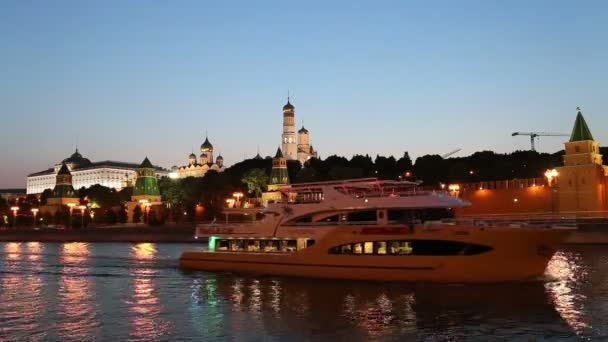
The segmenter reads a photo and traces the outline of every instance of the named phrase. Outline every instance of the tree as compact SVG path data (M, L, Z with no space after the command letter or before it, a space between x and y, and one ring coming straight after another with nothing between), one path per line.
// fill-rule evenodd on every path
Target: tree
M255 168L246 172L241 180L241 181L247 185L248 192L253 194L256 197L260 197L263 188L267 186L269 178L265 171L263 169Z
M128 218L127 212L125 208L123 207L121 207L118 212L117 219L119 223L123 223L123 224L127 222Z
M141 222L142 214L142 210L140 206L138 204L133 210L133 223L137 223Z
M109 209L105 211L104 219L105 223L111 224L115 224L117 221L117 216L113 209Z

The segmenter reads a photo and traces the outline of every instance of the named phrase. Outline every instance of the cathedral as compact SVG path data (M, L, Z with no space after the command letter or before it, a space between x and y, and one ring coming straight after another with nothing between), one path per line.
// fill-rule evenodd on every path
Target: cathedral
M298 131L296 137L295 114L295 107L290 103L289 96L288 98L288 102L283 108L283 130L281 148L283 156L288 160L297 160L304 164L309 158L318 158L317 153L310 144L309 135L309 131L304 126Z
M222 156L220 154L214 161L213 152L213 146L209 141L207 136L200 148L201 152L199 161L194 153L190 154L188 160L188 164L180 167L174 167L174 173L176 178L199 177L204 177L209 170L214 170L218 172L223 172L225 169Z

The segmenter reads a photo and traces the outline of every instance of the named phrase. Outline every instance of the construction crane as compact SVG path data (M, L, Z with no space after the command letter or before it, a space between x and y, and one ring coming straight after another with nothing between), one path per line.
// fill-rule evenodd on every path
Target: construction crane
M457 148L459 149L456 149L448 153L441 155L441 158L444 159L445 159L462 150L460 149L462 148Z
M512 135L513 136L523 135L528 136L530 137L531 147L531 151L536 151L535 146L535 140L537 137L544 136L569 136L569 134L559 133L538 132L516 132L512 133Z

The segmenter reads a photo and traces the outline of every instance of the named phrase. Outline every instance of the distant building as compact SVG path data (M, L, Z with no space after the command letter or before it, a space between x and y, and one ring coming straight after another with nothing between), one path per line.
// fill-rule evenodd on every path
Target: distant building
M286 105L283 106L283 123L282 144L281 142L283 156L289 160L298 160L303 164L304 162L313 157L318 157L316 152L310 144L309 135L309 131L304 126L298 131L296 137L295 116L295 107L290 102L289 97Z
M0 197L8 201L12 201L23 197L26 197L26 189L0 189Z
M207 172L211 170L222 172L225 170L223 158L220 154L214 161L213 150L213 146L209 141L207 136L200 148L201 152L199 161L194 153L190 154L188 160L188 164L180 167L174 167L172 171L175 175L175 178L200 177L204 177Z
M82 156L76 148L76 151L68 158L57 164L52 168L28 175L27 180L27 194L38 194L47 189L54 189L56 182L56 175L65 163L73 178L73 188L78 189L83 187L87 188L96 184L120 190L129 183L133 183L136 178L136 171L138 164L132 163L109 161L92 162L88 159ZM154 168L157 179L163 176L168 176L169 171L156 165Z

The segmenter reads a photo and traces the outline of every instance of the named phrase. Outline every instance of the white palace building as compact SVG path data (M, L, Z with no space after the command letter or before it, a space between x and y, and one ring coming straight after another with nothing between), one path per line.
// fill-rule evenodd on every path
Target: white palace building
M137 176L136 171L140 163L132 163L109 161L92 162L88 159L82 156L77 150L68 158L57 164L52 168L28 175L27 180L27 186L26 190L27 194L37 194L41 193L46 189L54 189L56 181L56 174L60 170L62 163L66 164L73 177L73 188L77 190L83 187L87 188L96 184L120 190L129 184L135 184ZM169 171L160 167L155 167L157 179L163 176L168 176Z

